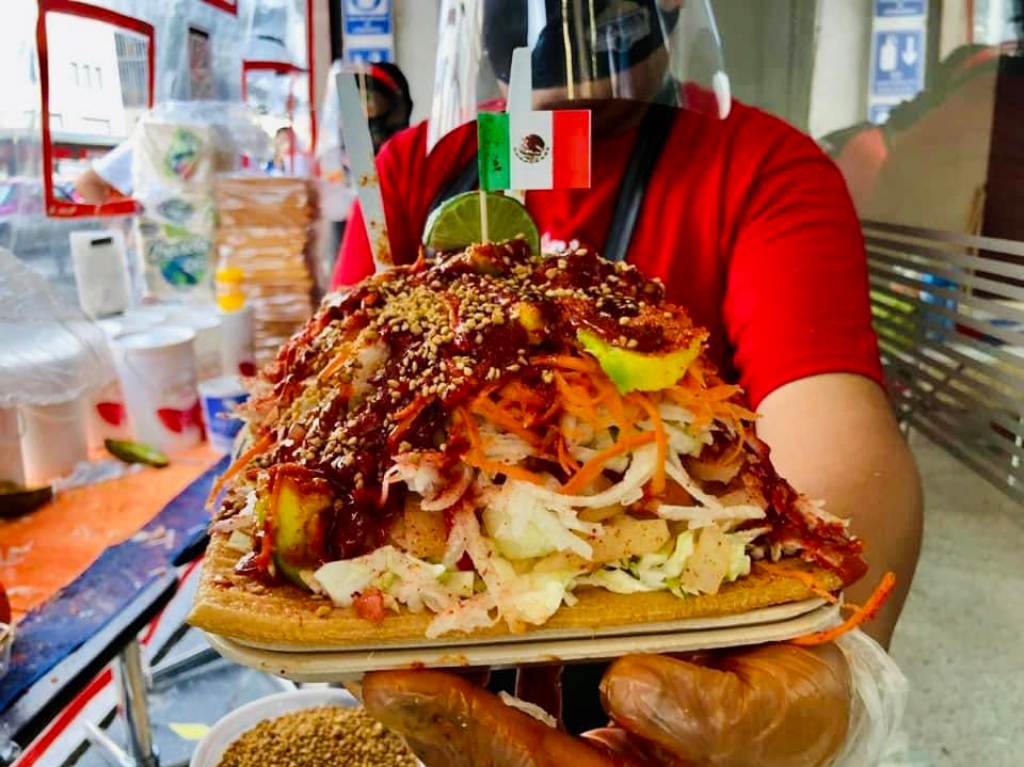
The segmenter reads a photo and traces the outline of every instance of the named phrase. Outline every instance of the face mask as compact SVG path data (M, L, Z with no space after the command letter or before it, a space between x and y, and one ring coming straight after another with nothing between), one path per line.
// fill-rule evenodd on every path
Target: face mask
M680 10L662 11L655 0L639 0L629 3L617 3L621 7L607 19L601 20L608 4L607 0L596 0L594 11L596 23L591 22L589 8L585 6L580 26L586 31L578 38L575 20L570 21L570 45L572 50L575 81L605 79L625 72L647 59L665 45L665 40L678 23ZM566 86L565 32L560 11L552 10L549 21L537 38L532 54L533 86L538 89ZM499 79L508 82L510 55L509 60L496 68ZM510 48L526 44L526 39L519 41L504 41ZM555 8L560 8L560 0L555 0Z

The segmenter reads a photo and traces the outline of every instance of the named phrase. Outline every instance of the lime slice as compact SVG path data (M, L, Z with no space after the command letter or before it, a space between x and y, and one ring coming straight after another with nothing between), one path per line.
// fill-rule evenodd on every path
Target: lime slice
M474 191L460 194L441 204L427 220L422 243L436 252L448 252L461 250L472 244L482 242L480 195ZM520 237L525 238L535 256L540 254L540 238L536 225L526 208L515 198L496 193L487 193L485 197L487 212L489 242L499 242Z
M159 468L167 467L169 461L166 455L158 450L148 445L130 441L106 439L104 444L107 450L118 459L127 463L139 463Z

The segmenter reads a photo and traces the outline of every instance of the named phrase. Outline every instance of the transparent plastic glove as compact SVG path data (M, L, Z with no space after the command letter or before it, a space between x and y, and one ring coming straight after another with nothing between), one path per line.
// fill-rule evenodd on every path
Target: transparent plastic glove
M431 671L395 671L370 674L364 678L362 686L363 702L368 712L390 729L401 734L427 767L639 767L639 763L614 755L571 736L503 703L498 697L457 675Z
M632 745L650 755L652 763L701 767L823 767L830 764L843 745L848 729L850 701L850 673L842 652L832 644L809 649L782 644L708 656L704 666L663 656L628 656L611 665L601 686L603 705L617 725L629 733Z

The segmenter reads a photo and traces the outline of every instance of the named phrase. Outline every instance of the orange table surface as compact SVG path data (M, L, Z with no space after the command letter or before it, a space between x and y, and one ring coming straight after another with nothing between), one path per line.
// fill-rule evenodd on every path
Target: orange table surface
M59 493L52 502L26 516L12 520L0 520L0 581L8 591L15 621L72 582L92 564L105 549L128 539L157 515L165 505L220 457L205 443L199 447L172 457L170 466L162 469L147 468L117 479L90 486Z

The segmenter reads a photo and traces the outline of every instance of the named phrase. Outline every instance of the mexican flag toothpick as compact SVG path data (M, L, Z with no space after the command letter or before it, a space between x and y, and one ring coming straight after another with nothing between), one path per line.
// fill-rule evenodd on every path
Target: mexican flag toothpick
M590 112L585 110L565 110L561 111L534 111L523 113L482 113L478 115L479 169L482 188L488 191L507 189L553 189L586 188L590 186L591 156Z
M528 49L520 48L514 52L507 113L478 113L478 157L481 191L586 188L591 186L591 116L589 110L534 111L532 107L530 57Z

